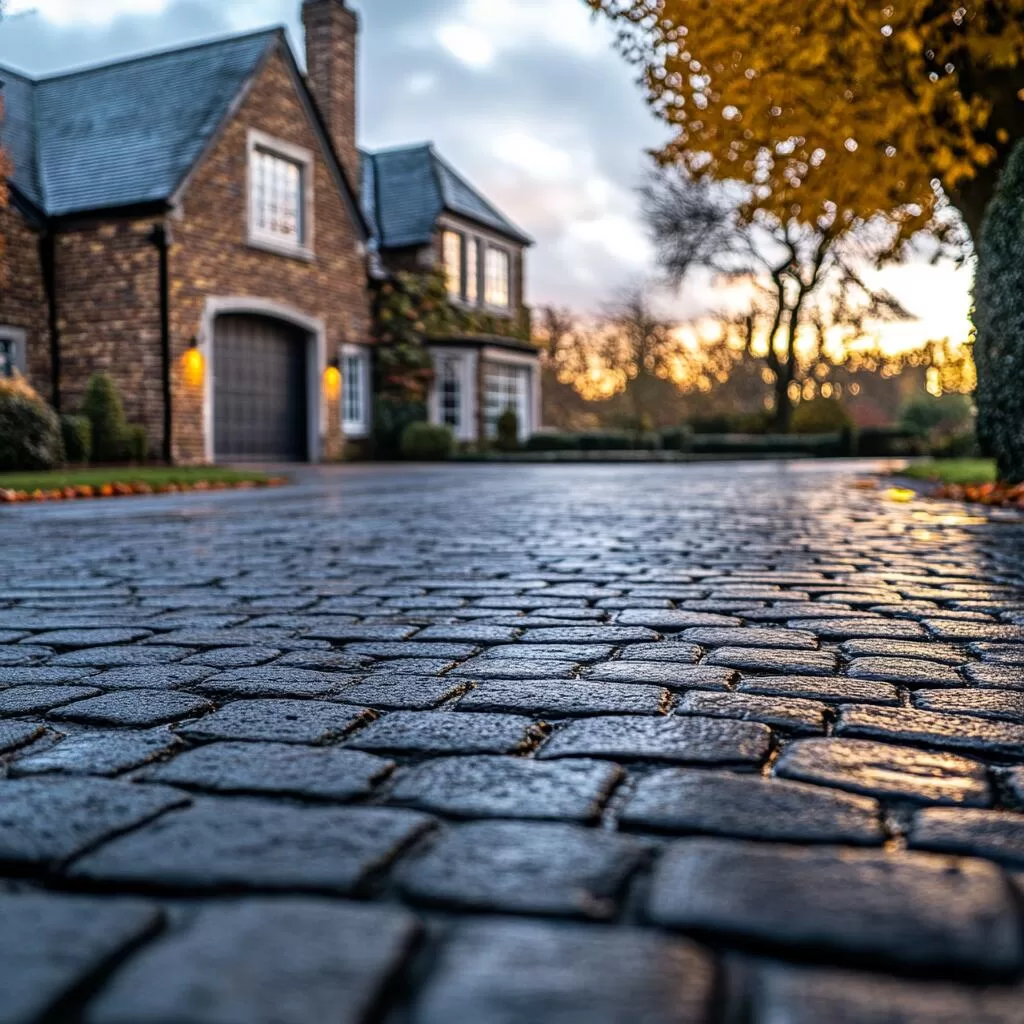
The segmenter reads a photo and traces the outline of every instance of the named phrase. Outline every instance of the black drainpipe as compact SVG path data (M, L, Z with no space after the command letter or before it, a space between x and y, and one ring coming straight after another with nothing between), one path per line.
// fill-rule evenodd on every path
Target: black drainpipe
M166 225L160 224L153 228L151 240L158 250L159 261L160 318L163 407L163 461L169 465L172 461L172 429L173 423L172 400L170 311L169 260L170 233Z
M47 316L50 347L52 405L56 412L61 413L61 351L58 313L55 234L52 229L48 228L41 233L39 241L40 256L44 289L47 303Z

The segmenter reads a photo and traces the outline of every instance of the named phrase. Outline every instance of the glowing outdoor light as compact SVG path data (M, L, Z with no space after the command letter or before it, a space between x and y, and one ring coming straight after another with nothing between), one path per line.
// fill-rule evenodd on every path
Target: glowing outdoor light
M334 359L324 371L324 386L327 397L332 401L337 399L340 394L342 378L338 360Z
M185 379L189 385L196 386L202 383L204 374L204 357L198 346L197 338L193 338L189 347L183 355L183 364Z

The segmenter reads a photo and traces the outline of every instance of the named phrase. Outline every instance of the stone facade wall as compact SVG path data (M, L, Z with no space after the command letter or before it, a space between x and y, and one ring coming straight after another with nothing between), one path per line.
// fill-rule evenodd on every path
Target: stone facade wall
M61 388L63 412L75 412L79 409L89 376L103 371L112 377L121 392L128 421L146 426L152 451L159 453L163 434L162 366L160 344L160 283L158 251L151 238L158 219L141 219L90 223L60 232L56 238L56 280L61 351Z
M370 336L366 268L358 233L314 129L306 115L283 56L274 54L260 73L243 103L200 167L184 195L180 211L169 220L174 242L171 251L172 368L175 398L174 459L192 463L204 458L202 423L203 387L184 379L182 358L192 339L201 335L206 300L210 297L256 297L288 307L308 317L325 321L328 362L337 355L338 346L347 340L367 341ZM315 155L313 259L279 255L250 245L248 238L247 176L248 134L251 128ZM340 456L340 436L332 428L326 458ZM335 407L328 418L338 418Z
M22 354L22 365L28 382L45 398L52 400L52 384L48 316L39 246L39 233L12 205L0 210L0 233L5 247L0 270L0 325L18 328L26 332L26 353Z

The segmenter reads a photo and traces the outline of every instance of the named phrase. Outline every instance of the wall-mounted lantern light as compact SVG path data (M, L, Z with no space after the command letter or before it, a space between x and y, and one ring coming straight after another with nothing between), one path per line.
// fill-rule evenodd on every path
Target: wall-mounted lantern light
M325 393L328 400L333 401L337 400L340 395L342 378L339 361L336 357L329 364L325 370L323 379Z
M182 358L185 380L189 386L198 386L203 382L204 372L204 357L198 345L198 339L193 337Z

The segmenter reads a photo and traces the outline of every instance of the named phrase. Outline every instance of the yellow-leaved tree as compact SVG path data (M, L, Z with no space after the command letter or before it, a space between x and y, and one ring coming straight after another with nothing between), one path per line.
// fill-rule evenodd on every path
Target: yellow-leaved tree
M695 177L738 180L755 186L752 204L783 221L794 218L813 224L820 216L845 227L884 214L900 227L897 244L923 228L934 229L943 191L960 213L976 241L984 211L1014 141L1024 135L1024 0L654 0L585 0L618 24L623 52L642 67L648 98L656 111L676 132L659 156L663 162L681 164Z

